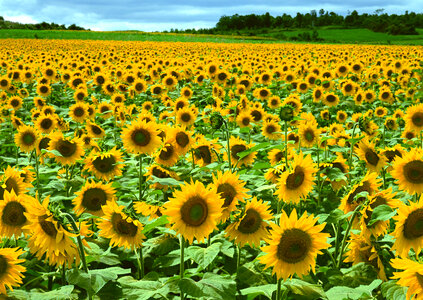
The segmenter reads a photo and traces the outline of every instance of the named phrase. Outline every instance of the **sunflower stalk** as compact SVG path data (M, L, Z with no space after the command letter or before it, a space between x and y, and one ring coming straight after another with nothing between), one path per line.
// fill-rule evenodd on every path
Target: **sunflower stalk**
M39 160L38 156L36 152L36 150L34 150L35 159L35 163L36 181L36 190L39 198L37 199L42 199L42 195L39 182Z
M89 271L86 260L84 248L80 234L79 228L78 227L73 217L68 213L66 213L62 212L63 216L65 216L69 221L71 225L73 230L77 233L77 236L78 246L84 270L87 273L89 273Z
M143 167L142 165L143 159L141 154L139 157L139 201L142 201L143 191L142 187L143 181Z
M348 163L350 172L352 169L352 163L353 151L354 143L352 140L351 144L349 158ZM352 139L354 139L355 131L358 124L359 123L355 123L353 127L352 135ZM351 176L347 176L349 177L349 183L351 186L351 180L352 180Z
M276 299L277 300L281 300L282 298L281 288L282 284L282 279L278 279L277 284Z
M138 253L137 249L134 250L137 261L137 265L138 277L137 275L138 280L141 280L144 276L144 262L142 248L140 248L139 251L139 256Z
M288 139L287 135L288 129L287 121L285 121L284 124L285 141L285 158L286 168L288 171Z
M225 125L226 130L227 146L227 153L228 159L229 169L232 173L231 155L230 150L230 133L227 121L225 120L223 120Z
M185 244L185 240L183 236L181 236L180 239L180 277L181 279L184 278L184 256ZM181 300L185 299L184 298L184 294L182 290L181 291Z

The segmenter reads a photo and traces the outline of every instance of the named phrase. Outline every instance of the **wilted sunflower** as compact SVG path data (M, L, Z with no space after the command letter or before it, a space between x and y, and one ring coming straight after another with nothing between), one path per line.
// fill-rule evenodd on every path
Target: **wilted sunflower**
M138 220L134 220L123 212L124 206L120 206L114 201L110 201L103 207L104 216L99 220L98 227L100 230L99 235L110 240L111 247L124 247L127 249L134 249L138 248L142 245L142 241L146 237L142 234L143 226Z
M222 215L219 221L224 222L229 218L231 212L235 210L237 205L239 201L243 201L248 196L246 193L248 190L244 188L245 182L239 179L239 175L236 174L229 171L224 173L218 172L216 178L213 173L213 178L211 186L214 186L218 194L223 198L224 202L222 208Z
M409 288L407 290L406 299L416 299L418 300L423 298L423 286L422 282L423 278L423 266L421 263L413 261L407 258L395 258L391 260L391 266L395 269L404 270L400 272L394 272L392 279L399 279L397 282L398 285Z
M122 168L124 167L121 150L116 149L116 145L114 148L106 152L92 152L89 156L85 158L85 164L84 168L90 172L95 175L96 178L107 181L112 179L116 176L122 175Z
M157 124L151 122L147 123L146 121L133 121L128 127L124 128L121 135L124 147L129 152L136 155L141 154L150 154L154 152L161 144L161 140L158 134Z
M61 266L66 265L70 268L74 261L79 265L79 253L76 245L71 238L77 235L70 233L70 229L62 225L56 220L48 209L49 197L46 197L41 204L37 201L34 202L32 208L27 212L25 214L29 224L23 227L24 230L29 230L31 234L28 245L30 252L36 255L36 256L40 261L44 256L50 265Z
M87 181L81 189L81 190L75 193L77 197L73 199L73 204L75 205L74 210L77 215L87 212L93 215L98 216L102 216L103 214L102 206L107 204L107 202L115 200L115 191L110 182L106 184L101 182Z
M24 214L24 213L31 210L32 201L37 201L33 198L24 194L16 195L14 191L10 191L12 192L4 191L3 199L0 203L0 236L3 237L12 238L13 235L16 239L20 237L22 233L28 234L29 230L23 230L23 226L28 225L27 219Z
M36 146L38 142L39 136L38 132L32 127L27 125L23 125L19 127L18 131L15 135L15 144L23 151L28 153L35 149Z
M307 196L313 188L314 174L317 170L310 155L304 157L302 152L299 154L293 154L293 161L290 167L290 170L284 172L281 176L278 182L278 188L275 194L279 197L280 200L289 203L297 203L303 198Z
M25 267L20 265L20 263L24 262L24 259L17 258L25 252L21 249L17 248L2 248L0 251L0 267L1 265L0 274L0 293L3 295L7 295L6 287L12 291L13 291L13 287L19 287L22 283L22 279L24 276L22 273L26 271Z
M222 212L223 199L218 194L216 188L207 188L199 181L188 183L181 185L181 191L174 191L174 198L170 198L168 202L163 205L165 209L164 214L169 217L169 222L177 234L181 234L185 239L192 243L195 237L200 243L212 233L214 229L217 229L217 223L221 216Z
M393 168L391 172L392 177L396 179L396 182L401 190L404 190L411 194L417 193L420 194L423 192L423 158L422 160L423 153L421 149L413 148L411 151L405 154L401 157L396 157L393 163Z
M265 264L265 268L273 267L272 273L276 275L278 279L286 279L291 277L295 274L302 277L311 271L315 272L317 254L322 254L321 250L329 248L331 245L326 242L330 235L326 233L321 233L326 223L315 225L318 219L312 215L308 216L306 211L299 220L295 208L288 217L284 210L280 220L280 226L274 226L268 241L269 245L261 248L265 255L258 258L261 263Z
M52 153L51 154L57 162L63 165L73 165L77 161L83 157L85 151L84 150L82 141L78 138L74 138L64 137L61 132L55 132L50 135L50 138L48 150L52 151L56 151L61 155L56 155Z
M396 222L395 230L393 233L396 239L392 247L392 250L396 250L398 255L405 258L412 247L417 257L421 251L423 247L423 197L420 197L419 201L415 203L411 202L409 205L401 204L398 209L398 214L393 218Z
M360 160L366 161L366 165L369 171L379 173L386 163L387 160L385 156L381 154L376 151L374 142L372 142L367 138L363 138L357 145L355 150Z
M257 200L255 196L253 199L246 204L244 212L239 214L234 222L229 225L226 229L226 236L242 247L248 244L251 246L260 246L260 242L269 238L269 222L273 217L271 213L269 204L265 203L261 200Z
M406 127L411 130L418 134L420 134L423 129L423 104L419 104L417 105L411 106L408 108L404 117L404 120L406 124Z
M343 210L345 214L352 211L359 205L365 201L365 197L360 197L356 198L356 196L362 192L367 192L369 197L378 191L378 189L381 184L380 180L377 177L377 173L373 172L368 172L362 180L358 184L354 185L350 191L341 201L339 209Z

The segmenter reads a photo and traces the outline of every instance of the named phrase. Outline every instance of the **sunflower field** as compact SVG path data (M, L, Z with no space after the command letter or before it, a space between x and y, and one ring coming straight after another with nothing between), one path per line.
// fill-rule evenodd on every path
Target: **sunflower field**
M422 47L345 45L188 43L48 40L9 40L1 41L0 50L0 294L15 299L415 299L423 299L423 81Z

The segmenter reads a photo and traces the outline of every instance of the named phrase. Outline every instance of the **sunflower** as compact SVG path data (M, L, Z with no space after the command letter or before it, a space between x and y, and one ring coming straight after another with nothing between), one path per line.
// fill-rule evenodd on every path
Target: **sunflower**
M188 100L189 99L192 97L193 93L192 89L190 87L186 86L182 88L180 92L181 97L182 97Z
M315 87L313 90L313 102L319 102L322 98L324 95L324 90L320 87Z
M36 146L39 138L39 135L37 131L33 127L25 125L23 125L19 127L18 131L15 135L15 144L23 151L28 153L35 149Z
M192 147L194 163L198 164L201 166L205 166L216 161L218 158L216 152L218 152L220 148L220 145L216 143L216 140L214 140L210 141L205 138L202 136L200 136Z
M391 173L392 177L396 179L396 182L401 190L404 190L411 194L417 193L420 194L423 192L423 164L422 153L423 153L421 149L414 148L408 153L403 155L402 157L398 157L394 160Z
M45 97L49 96L51 92L51 88L49 84L38 84L37 87L36 91L39 96L41 96Z
M219 221L224 222L229 218L231 212L235 210L237 205L239 201L245 201L243 200L249 196L246 193L248 190L244 188L245 182L239 179L239 175L233 173L229 171L224 173L218 172L216 178L213 173L213 178L211 186L216 188L218 194L223 198L224 202L222 206L222 215Z
M176 140L172 138L168 138L163 144L163 145L156 155L156 162L165 166L170 167L176 164L179 158L179 154L177 150L176 144Z
M163 209L161 206L148 204L142 201L138 201L134 204L134 208L137 213L147 217L151 220L156 219L162 216L163 214Z
M341 154L338 154L336 159L330 163L332 169L335 168L339 169L343 174L347 174L348 172L348 167L344 158ZM334 190L336 191L343 187L343 186L347 185L347 181L343 179L339 180L335 180L331 181L331 185Z
M59 266L67 265L70 269L74 260L78 265L80 259L78 249L72 238L77 235L70 233L70 228L59 223L48 209L49 201L49 196L43 200L42 205L37 201L34 202L32 208L28 212L24 213L26 218L28 219L28 224L22 228L31 232L28 245L30 252L36 255L36 256L40 261L45 256L45 257L50 265Z
M148 171L145 176L149 176L147 180L153 180L153 176L161 179L168 178L173 178L177 180L179 180L179 178L175 172L171 171L160 166L155 164L152 164L148 169ZM169 186L161 184L157 182L149 186L151 189L155 189L168 190Z
M176 100L174 103L174 110L177 111L181 109L189 106L189 102L188 99L181 97L177 99Z
M75 101L80 102L84 101L88 96L88 91L84 88L79 88L74 92L74 96L73 97Z
M272 95L271 91L267 88L263 87L259 88L256 88L253 92L254 97L261 100L265 100L272 96Z
M21 169L23 170L20 171L20 175L23 180L25 183L30 184L35 180L35 174L32 170L31 172L32 167L28 166L25 167Z
M344 260L344 262L350 262L354 265L361 263L371 264L378 272L378 277L383 280L387 280L384 266L379 256L377 251L373 245L371 241L368 240L361 235L351 234L351 239L349 244L348 251L344 254L347 256Z
M367 192L370 197L379 190L378 189L381 184L380 180L377 179L377 173L373 172L368 172L362 180L358 184L354 185L350 191L341 201L340 208L345 214L349 212L354 210L355 208L366 200L365 197L355 197L362 192Z
M252 200L247 202L244 212L236 217L237 219L226 228L226 236L231 240L243 247L247 244L254 246L260 246L260 241L269 238L269 220L273 217L270 211L270 205L253 197Z
M106 102L102 102L98 105L97 110L98 114L99 113L101 118L106 119L110 118L113 114L113 106L110 104Z
M13 96L8 99L8 105L16 111L22 107L22 103L23 101L21 97L17 96Z
M195 121L197 117L197 113L198 113L196 109L191 107L186 107L179 109L176 113L176 123L187 127L191 126Z
M114 148L106 152L92 152L89 156L85 158L85 164L84 168L90 172L95 175L96 178L107 181L112 179L116 176L122 175L122 168L124 167L121 150L116 149L116 145Z
M290 170L285 171L281 176L278 182L278 188L275 194L279 197L279 199L287 203L298 203L302 198L306 197L313 187L314 175L317 171L317 169L314 165L313 161L310 155L304 157L302 152L299 154L293 154L293 161Z
M35 125L37 129L43 133L49 133L54 130L57 125L57 123L56 118L55 118L51 115L47 115L43 114L39 116L35 122Z
M376 151L374 142L371 142L368 138L364 138L358 143L355 149L356 153L360 159L366 162L366 165L369 171L379 173L385 164L387 160L385 156L381 154Z
M301 145L301 146L308 147L313 147L320 144L320 135L321 131L322 130L318 129L318 126L316 122L304 122L299 126L298 130L298 134L300 139Z
M7 295L6 285L12 292L14 287L18 287L23 283L22 278L24 277L22 273L26 271L25 267L20 265L20 263L24 262L24 259L17 258L25 252L21 249L17 248L2 248L0 251L0 264L1 268L0 271L0 293L3 295Z
M105 132L104 129L97 124L94 123L90 121L85 127L87 131L89 136L93 138L102 138L105 136Z
M24 182L23 178L20 176L20 172L14 167L8 166L7 167L4 171L4 173L0 178L0 200L3 200L4 194L6 191L10 192L15 191L13 192L17 195L24 194L32 185L28 183Z
M236 118L236 122L240 128L249 127L250 127L251 129L252 125L253 118L249 110L242 110Z
M281 138L281 127L277 122L272 120L273 121L267 121L263 123L262 130L262 135L272 140L277 140Z
M237 166L240 167L244 165L247 166L251 165L253 163L257 153L256 151L249 153L246 156L242 157L239 156L239 153L250 150L254 145L253 143L248 144L244 141L239 138L232 136L231 135L229 145L230 143L230 148L231 162L233 166ZM224 158L227 162L228 158L227 154L225 151L224 156Z
M294 110L294 115L298 115L300 112L303 106L300 98L297 94L290 94L289 96L285 98L282 104L283 106L287 106L287 105L291 106Z
M281 213L280 226L273 226L273 230L271 236L268 240L269 245L261 248L265 255L259 257L258 260L265 265L265 269L270 267L274 268L272 274L276 274L278 279L286 279L291 277L295 274L302 276L308 274L310 269L315 272L317 254L322 254L321 250L331 247L327 242L329 234L321 232L325 226L325 223L316 225L317 219L313 215L307 216L306 211L299 220L295 208L288 217L285 211Z
M93 181L87 181L81 189L80 191L75 193L78 196L72 200L73 204L75 205L74 210L77 215L87 212L93 215L98 216L102 216L103 214L102 206L107 204L110 201L115 201L115 191L110 182L106 184L99 182L97 183Z
M57 155L52 153L51 154L57 162L63 165L71 165L75 164L78 160L82 158L84 154L84 150L82 141L77 138L70 139L72 138L64 137L61 132L56 132L52 134L51 133L48 150L52 151L56 151L61 155Z
M395 230L393 233L396 239L391 249L396 250L398 255L405 258L412 247L417 257L420 253L423 246L423 197L420 197L417 203L412 202L408 205L403 204L399 205L397 216L393 217L396 222Z
M281 105L281 100L279 96L275 95L273 95L267 99L267 105L272 109L276 109L280 107Z
M270 151L267 156L269 160L271 165L274 166L280 164L284 161L285 157L285 150L275 148ZM288 148L288 159L292 158L292 153L290 148Z
M175 144L176 150L181 156L185 155L190 149L193 143L192 134L192 132L186 130L185 131L183 127L173 127L170 129L169 138L170 138L175 140Z
M144 80L140 79L138 79L134 81L132 85L134 89L134 91L138 94L139 94L146 91L148 85L147 84Z
M75 122L82 123L88 118L88 104L82 102L78 102L69 107L69 114L70 116Z
M331 107L336 106L339 102L339 98L336 94L332 93L327 93L323 95L323 103L328 106Z
M169 221L176 233L181 235L192 244L194 238L201 242L211 234L217 227L217 223L222 214L223 199L219 195L216 188L207 188L199 181L189 183L186 183L181 186L181 191L175 191L172 198L168 202L163 205L165 209L164 214L169 217Z
M391 266L395 269L404 270L400 272L394 272L392 279L399 279L397 282L398 285L408 288L406 296L406 299L422 299L423 295L423 285L422 281L423 275L423 267L421 263L413 261L407 258L395 258L391 260Z
M121 135L124 147L129 152L133 154L151 154L161 145L161 141L156 123L143 121L137 120L139 121L133 121L128 127L124 128Z
M417 133L420 133L423 129L423 104L419 104L417 105L411 106L408 108L404 117L404 120L406 124L406 127L413 131Z
M3 199L0 203L0 233L1 237L12 238L13 235L16 239L20 237L22 233L28 234L30 232L27 230L23 230L23 226L28 225L27 219L24 214L27 211L31 210L31 206L32 202L37 200L33 198L24 194L17 195L13 190L10 192L4 191Z

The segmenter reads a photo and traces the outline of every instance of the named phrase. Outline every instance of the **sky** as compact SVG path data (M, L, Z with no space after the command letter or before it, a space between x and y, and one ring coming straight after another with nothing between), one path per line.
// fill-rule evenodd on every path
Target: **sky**
M285 13L295 16L296 12L306 13L313 9L318 11L322 8L327 11L333 11L343 16L356 9L360 13L373 13L378 9L383 8L385 13L394 14L402 14L407 10L411 12L423 13L423 0L319 0L304 0L290 1L291 4L285 4L289 1L273 0L265 0L261 1L253 0L212 0L208 1L194 0L94 0L0 0L0 15L7 20L23 23L36 23L45 22L69 25L74 24L88 29L101 31L118 30L162 31L174 28L180 29L197 28L210 28L215 26L221 16L225 15L229 16L237 13L241 15L250 14L263 14L267 12L276 17Z

